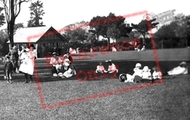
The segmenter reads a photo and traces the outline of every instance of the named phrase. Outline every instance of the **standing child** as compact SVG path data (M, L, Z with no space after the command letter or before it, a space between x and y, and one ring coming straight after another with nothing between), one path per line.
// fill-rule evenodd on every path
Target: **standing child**
M5 60L4 71L4 75L5 73L4 79L8 80L7 81L7 83L12 83L12 74L14 67L11 61L9 56L5 56Z
M15 70L12 70L16 73L18 73L18 58L19 60L18 50L16 46L13 46L9 53L7 54L10 56L10 60L11 60L13 64L13 69Z
M25 76L25 83L28 83L29 82L28 78L29 78L31 83L33 81L32 78L33 73L34 75L34 70L36 55L35 57L34 48L35 48L34 45L30 45L28 49L27 47L22 54L22 58L21 56L22 62L20 66L19 71L23 73Z

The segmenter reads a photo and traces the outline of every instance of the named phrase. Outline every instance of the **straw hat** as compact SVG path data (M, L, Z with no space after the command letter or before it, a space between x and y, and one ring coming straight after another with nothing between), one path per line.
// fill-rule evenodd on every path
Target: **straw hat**
M143 66L139 63L136 63L135 67L141 67Z
M149 66L144 66L143 71L149 71L151 70L147 67Z
M179 64L181 65L186 65L186 61L185 63L184 61Z
M52 55L57 55L57 53L55 52L53 52Z
M112 60L107 60L104 62L112 62Z

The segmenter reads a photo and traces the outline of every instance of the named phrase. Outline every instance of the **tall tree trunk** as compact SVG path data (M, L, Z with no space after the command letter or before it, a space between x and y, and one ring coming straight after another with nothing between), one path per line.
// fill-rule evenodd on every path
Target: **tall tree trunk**
M10 46L13 47L14 45L14 39L13 41L14 37L13 39L14 34L14 30L15 20L14 5L14 0L11 0L11 14L10 21L8 23L8 33L10 42Z
M14 35L14 20L11 20L8 24L8 32L10 43L10 47L13 47L14 45L14 37L13 39Z

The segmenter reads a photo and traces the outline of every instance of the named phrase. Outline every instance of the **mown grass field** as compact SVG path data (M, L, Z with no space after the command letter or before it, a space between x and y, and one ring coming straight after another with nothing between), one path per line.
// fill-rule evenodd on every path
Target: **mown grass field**
M22 75L16 76L13 84L7 84L1 77L0 84L0 119L3 120L186 120L190 119L190 79L190 74L173 77L175 78L164 78L162 84L136 83L127 83L119 82L118 79L113 79L99 78L95 80L86 80L81 82L75 77L66 80L54 78L47 75L43 75L36 76L36 82L27 84L24 84ZM76 61L75 64L77 71L83 70L84 71L94 70L97 63L103 59L101 57L94 60L80 61ZM118 59L113 54L114 61L119 67L120 72L131 72L132 69L137 61ZM181 61L170 62L172 61L161 61L161 68L165 71L177 65ZM155 65L155 61L142 61L143 66L147 65L151 67ZM46 72L49 70L45 70L45 64L40 64L38 65L40 72ZM144 84L144 87L137 89L135 88L143 86ZM43 110L42 106L48 108ZM84 97L89 98L87 101ZM118 92L113 91L122 90ZM84 99L77 99L82 97Z

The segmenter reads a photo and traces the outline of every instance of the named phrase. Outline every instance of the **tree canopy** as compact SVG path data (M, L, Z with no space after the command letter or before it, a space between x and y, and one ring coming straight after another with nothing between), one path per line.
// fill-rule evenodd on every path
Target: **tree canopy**
M137 24L132 24L134 23L131 24L134 30L135 28L140 34L141 32L141 34L143 37L143 43L145 46L146 42L145 44L145 38L148 33L151 29L156 28L159 23L154 21L156 21L156 19L152 19L150 20L144 19L146 20L143 20Z
M162 48L181 47L184 47L189 45L188 40L189 42L190 30L189 24L190 20L190 16L180 15L176 15L175 20L169 24L167 25L162 26L158 31L154 34L159 43L162 43Z
M97 16L92 18L89 24L90 28L90 30L89 31L95 34L97 39L100 35L103 36L103 37L108 39L108 47L110 43L110 40L111 38L116 40L120 38L121 37L127 37L128 35L128 33L130 33L132 29L132 27L127 26L125 22L125 18L122 16L117 16L113 13L109 13L109 15L107 16Z
M69 43L72 47L76 48L76 46L86 41L88 36L87 34L88 34L85 26L84 25L88 23L84 21L80 21L82 22L73 23L75 24L70 24L65 27L65 33L63 35L69 42Z
M44 26L42 21L42 17L45 13L43 9L43 3L41 1L37 0L36 2L31 3L30 7L29 7L31 12L30 13L30 20L28 22L28 27L35 27Z
M5 24L5 17L3 13L1 13L3 9L4 8L0 7L0 27Z

